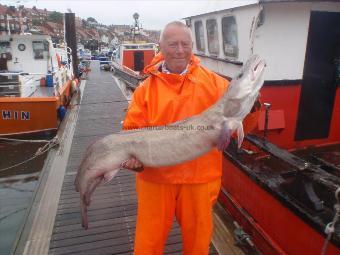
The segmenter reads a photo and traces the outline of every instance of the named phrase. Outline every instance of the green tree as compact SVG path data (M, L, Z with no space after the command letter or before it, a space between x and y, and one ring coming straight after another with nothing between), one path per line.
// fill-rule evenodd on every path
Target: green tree
M84 19L82 19L82 27L85 28L89 25L88 24L86 20Z
M63 21L63 14L59 12L54 11L50 13L48 17L48 20L55 23L62 23Z
M96 21L97 20L92 17L88 17L87 20L87 22L92 22L99 23Z
M42 25L42 21L38 20L39 19L35 19L33 20L32 21L32 25L34 26L38 26Z

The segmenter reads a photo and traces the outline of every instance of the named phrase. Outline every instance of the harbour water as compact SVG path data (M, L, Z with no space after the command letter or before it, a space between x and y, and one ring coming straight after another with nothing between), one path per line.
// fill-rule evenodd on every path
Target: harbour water
M9 254L13 245L14 244L24 222L25 217L30 205L39 181L39 176L47 154L40 155L29 161L23 164L6 170L8 168L33 157L38 149L44 145L44 143L16 142L0 141L0 237L0 254L4 255Z

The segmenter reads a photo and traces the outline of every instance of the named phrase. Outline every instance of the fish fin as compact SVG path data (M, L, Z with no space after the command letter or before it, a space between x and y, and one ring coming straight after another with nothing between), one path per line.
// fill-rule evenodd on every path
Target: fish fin
M224 121L222 125L220 136L218 141L217 146L218 150L223 151L227 148L230 142L230 138L231 134L230 128L227 121Z
M104 180L103 178L104 184L105 184L109 183L117 174L119 170L119 168L117 169L115 169L105 173L104 176Z
M85 200L85 195L80 195L81 211L82 226L86 231L88 228L88 219L87 206Z
M95 178L90 184L88 188L85 193L85 202L87 206L89 206L91 202L91 198L93 193L98 185L104 180L104 177L102 176L98 176L100 177Z
M243 124L240 120L237 124L238 124L236 128L237 138L238 143L238 147L240 150L243 141L244 139L244 135Z

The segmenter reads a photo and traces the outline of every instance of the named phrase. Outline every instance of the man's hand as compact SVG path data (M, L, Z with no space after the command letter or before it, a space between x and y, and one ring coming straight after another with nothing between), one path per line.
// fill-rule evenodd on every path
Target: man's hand
M122 168L127 168L125 169L131 170L136 172L140 172L144 170L143 164L137 159L134 157L133 157L129 159L128 160L123 162L121 165Z

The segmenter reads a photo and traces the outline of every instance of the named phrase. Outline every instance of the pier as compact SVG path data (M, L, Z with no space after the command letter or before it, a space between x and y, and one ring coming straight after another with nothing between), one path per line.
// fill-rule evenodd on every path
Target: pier
M88 213L89 217L89 230L84 230L81 225L79 193L75 191L73 184L78 167L88 145L100 138L117 131L121 130L121 122L124 118L128 101L117 84L117 80L113 77L111 72L100 71L99 62L93 61L91 65L91 70L86 81L82 81L81 88L81 98L73 99L65 121L59 130L60 146L49 153L41 174L39 185L20 236L17 240L13 254L109 254L133 254L134 237L137 209L137 202L135 188L135 172L122 171L109 183L98 187L94 194ZM223 219L215 211L215 233L209 254L243 254L240 249L235 246L233 237L223 223ZM164 254L182 254L182 246L180 228L175 221L165 246Z

